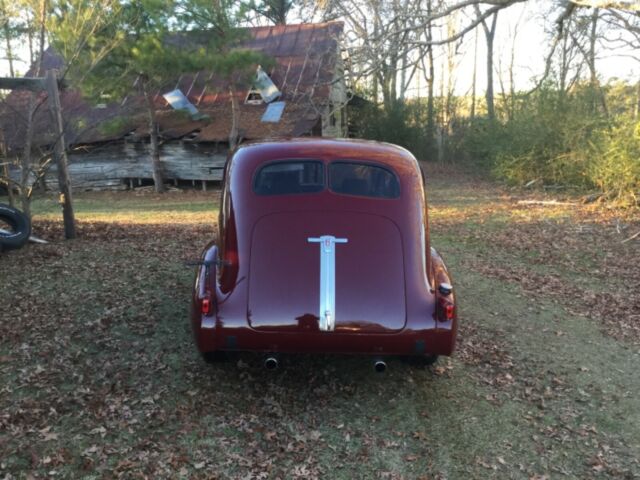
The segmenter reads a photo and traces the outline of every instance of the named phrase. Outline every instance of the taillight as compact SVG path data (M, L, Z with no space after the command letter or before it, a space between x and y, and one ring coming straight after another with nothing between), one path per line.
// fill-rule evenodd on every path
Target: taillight
M456 312L455 309L455 304L451 301L453 297L452 298L453 287L447 282L442 282L438 284L438 288L436 294L437 301L436 312L436 318L440 321L452 321L455 317Z
M444 315L447 321L448 320L453 320L453 319L455 315L455 307L452 303L447 303L444 307Z
M225 253L225 257L223 260L223 265L227 267L237 267L238 263L238 255L236 251L234 250L228 249Z
M204 315L209 315L211 312L211 299L208 293L201 301L201 313Z
M454 320L456 313L455 306L456 305L446 298L440 297L437 299L436 316L437 320L444 322Z

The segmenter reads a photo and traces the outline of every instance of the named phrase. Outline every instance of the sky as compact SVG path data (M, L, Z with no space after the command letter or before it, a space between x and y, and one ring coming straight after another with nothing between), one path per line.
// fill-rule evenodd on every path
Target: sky
M546 58L549 52L550 44L549 35L545 33L545 25L550 20L545 18L550 2L532 0L521 4L516 4L500 12L497 25L496 36L494 43L494 72L498 69L501 61L505 88L509 89L508 67L511 60L512 48L515 48L514 81L516 90L527 90L533 87L544 71ZM607 51L601 50L598 55L596 66L602 81L606 82L613 78L621 78L636 84L640 79L640 63L623 56L631 52L627 50ZM456 58L457 66L454 76L456 94L470 93L473 74L475 31L466 35L462 44L458 49L459 54ZM486 45L483 29L477 29L478 41L477 92L483 92L486 88ZM414 82L410 95L426 95L425 82ZM494 73L494 90L499 93L500 89L498 74ZM439 77L438 68L442 72L442 58L436 62L436 77ZM557 12L550 19L556 21ZM465 19L461 16L460 21L466 25Z
M544 30L545 14L550 2L539 0L516 4L500 12L496 35L494 52L496 69L502 61L504 74L503 78L506 90L510 88L506 73L510 60L512 46L515 45L515 54L514 73L516 90L525 90L533 86L533 77L538 76L544 71L544 62L547 55L550 41ZM628 80L634 83L640 80L640 63L623 56L626 52L621 50L614 52L601 52L597 61L597 67L603 81L616 77ZM459 47L456 59L457 67L454 75L455 91L458 95L470 92L473 72L474 32L469 32ZM478 29L478 48L477 91L482 92L486 88L485 45L484 33ZM407 96L425 95L426 82L415 80L411 86ZM26 46L14 45L15 52L21 57L25 58L29 55ZM0 76L8 76L9 72L7 60L0 60ZM29 68L25 62L15 62L15 68L21 75ZM436 77L442 70L442 63L444 59L441 52L436 62ZM500 91L498 75L494 75L496 93ZM0 47L0 57L6 57L6 52L3 43ZM461 13L457 20L466 25L466 19Z

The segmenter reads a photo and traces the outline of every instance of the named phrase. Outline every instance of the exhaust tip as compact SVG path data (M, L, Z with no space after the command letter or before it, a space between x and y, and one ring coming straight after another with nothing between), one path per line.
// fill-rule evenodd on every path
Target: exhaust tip
M386 362L385 362L381 360L376 360L374 363L374 370L378 373L383 373L385 372L387 367Z
M268 370L275 370L278 368L279 364L278 359L272 356L268 356L264 361L264 367Z

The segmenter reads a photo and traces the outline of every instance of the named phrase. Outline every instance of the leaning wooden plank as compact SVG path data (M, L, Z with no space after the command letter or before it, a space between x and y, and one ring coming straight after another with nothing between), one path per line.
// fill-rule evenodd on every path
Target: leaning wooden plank
M48 244L49 242L33 235L31 235L28 240L33 243L44 244ZM11 234L11 232L7 230L3 229L0 229L0 234Z
M533 205L550 206L569 205L573 206L578 204L574 202L562 202L555 200L521 200L516 203L519 205Z

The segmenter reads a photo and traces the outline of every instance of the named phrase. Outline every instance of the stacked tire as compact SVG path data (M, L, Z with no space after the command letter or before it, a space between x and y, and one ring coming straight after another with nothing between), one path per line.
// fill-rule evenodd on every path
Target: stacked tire
M20 248L28 241L31 233L31 223L29 218L20 211L6 204L0 204L0 251ZM10 229L4 227L8 225Z

